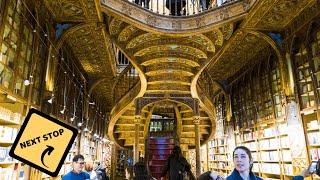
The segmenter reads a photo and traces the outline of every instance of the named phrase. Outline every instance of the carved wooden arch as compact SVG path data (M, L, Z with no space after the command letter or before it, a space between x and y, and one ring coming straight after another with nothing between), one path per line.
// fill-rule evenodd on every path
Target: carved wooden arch
M247 30L245 30L246 32L254 35L260 38L265 41L271 46L275 53L278 59L280 71L281 81L281 85L286 94L288 94L289 86L288 79L289 81L288 73L288 69L286 68L286 64L284 56L285 56L283 51L281 51L281 50L274 40L269 36L259 31Z
M199 100L194 98L188 97L140 97L135 99L135 107L136 107L135 111L135 115L137 116L141 116L141 110L146 106L164 101L169 101L177 103L181 103L193 110L194 117L195 116L200 116L199 105Z
M176 36L187 35L191 35L195 33L203 33L212 30L212 28L220 26L225 23L234 21L240 19L244 18L256 0L252 0L252 2L243 1L239 1L234 3L227 6L223 6L219 8L210 10L205 13L201 13L194 15L190 16L172 17L154 13L154 12L143 10L135 4L126 1L116 0L108 1L101 1L101 10L106 13L117 17L120 19L122 19L130 24L136 24L139 28L144 30L150 32L167 35Z
M63 44L70 36L71 35L75 32L83 28L88 26L97 25L97 23L95 22L91 22L89 23L81 23L74 26L68 29L64 32L63 33L57 42L56 48L59 49L61 48Z
M318 19L316 20L315 20L309 23L308 29L306 35L306 40L307 44L310 44L311 43L313 39L311 39L315 36L314 32L315 33L318 31L316 30L320 30L320 20Z

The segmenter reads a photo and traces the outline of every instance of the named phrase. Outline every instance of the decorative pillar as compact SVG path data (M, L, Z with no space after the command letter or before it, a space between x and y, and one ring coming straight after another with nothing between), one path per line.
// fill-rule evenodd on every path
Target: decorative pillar
M138 162L139 160L139 129L141 116L137 115L136 114L134 121L135 125L135 129L134 144L134 163Z
M294 97L295 92L294 88L295 89L294 77L294 73L291 57L289 53L287 52L285 55L286 62L287 66L287 72L284 70L281 71L282 76L288 75L287 76L287 78L282 81L286 81L282 83L286 83L286 85L284 85L285 95L288 96L292 96Z
M302 169L308 167L308 161L306 145L306 138L305 140L303 125L302 120L300 114L300 110L298 104L293 100L289 100L289 101L286 105L286 115L288 132L288 146L290 147L292 160L293 170L293 174L299 173Z
M193 119L195 130L195 139L196 155L196 175L197 177L200 176L201 172L201 168L200 153L200 125L199 127L200 121L200 117L198 116L194 116Z
M145 99L141 98L137 98L135 101L135 120L134 118L135 128L134 145L134 155L133 159L134 163L138 162L139 160L139 135L140 127L141 113L143 101Z

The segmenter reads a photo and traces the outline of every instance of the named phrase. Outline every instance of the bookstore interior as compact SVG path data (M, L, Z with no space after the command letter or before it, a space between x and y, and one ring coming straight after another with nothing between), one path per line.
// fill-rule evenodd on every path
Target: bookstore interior
M81 153L87 161L105 166L107 174L111 180L126 179L126 170L139 161L143 161L151 175L157 179L161 178L161 171L175 145L180 146L183 155L191 165L192 172L197 176L207 171L213 171L226 178L233 170L233 150L240 145L250 148L253 160L253 172L264 179L291 179L312 162L320 158L320 0L314 0L39 0L0 0L0 180L20 180L24 179L39 180L60 179L65 174L72 170L72 158ZM57 176L53 177L10 156L9 152L30 109L35 109L77 129L78 133ZM319 175L312 175L306 179L320 179Z

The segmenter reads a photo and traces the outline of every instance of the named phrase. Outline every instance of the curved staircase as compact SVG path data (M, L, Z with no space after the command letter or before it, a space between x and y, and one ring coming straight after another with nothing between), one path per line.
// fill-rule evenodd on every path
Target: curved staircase
M168 157L171 153L172 150L174 146L174 139L171 137L150 137L149 140L149 163L148 163L151 174L154 178L159 179L161 178L161 174L163 167L165 164Z

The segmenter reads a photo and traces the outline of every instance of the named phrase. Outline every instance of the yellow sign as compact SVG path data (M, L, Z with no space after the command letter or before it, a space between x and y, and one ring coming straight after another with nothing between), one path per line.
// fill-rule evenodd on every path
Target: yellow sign
M34 109L31 109L28 114L15 140L9 153L12 157L44 172L49 175L53 176L57 176L70 149L77 135L78 131L77 129Z

